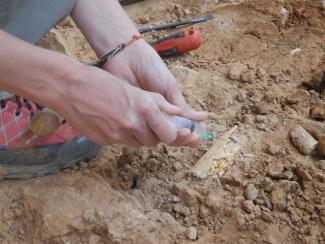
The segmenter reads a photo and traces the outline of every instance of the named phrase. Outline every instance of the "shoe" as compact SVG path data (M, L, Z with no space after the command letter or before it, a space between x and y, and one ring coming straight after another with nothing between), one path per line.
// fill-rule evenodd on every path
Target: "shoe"
M30 122L32 117L43 109L41 106L18 96L13 97L0 100L0 178L28 178L46 175L55 173L63 169L71 167L83 160L87 160L96 154L101 147L85 137L78 135L68 123L62 123L58 129L54 133L44 136L37 136L30 130Z

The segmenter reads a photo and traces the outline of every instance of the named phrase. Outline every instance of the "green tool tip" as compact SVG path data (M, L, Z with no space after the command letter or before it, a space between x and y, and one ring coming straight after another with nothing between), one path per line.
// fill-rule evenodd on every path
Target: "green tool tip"
M206 133L202 134L200 136L199 135L200 139L205 139L211 141L213 140L213 135L210 133Z

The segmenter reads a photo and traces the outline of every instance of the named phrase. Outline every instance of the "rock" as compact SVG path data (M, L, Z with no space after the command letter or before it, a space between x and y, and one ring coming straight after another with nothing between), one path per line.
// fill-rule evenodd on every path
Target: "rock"
M325 157L325 135L321 135L318 141L317 151L318 155L323 156L321 157Z
M295 169L295 173L296 173L299 179L306 181L310 181L312 180L312 176L305 170L300 166L297 166Z
M240 102L242 102L246 101L246 96L247 98L245 91L240 90L237 96L236 95L236 99Z
M154 171L156 171L159 165L159 161L155 158L150 158L148 159L147 159L145 163L145 167L149 170L153 172Z
M289 12L286 8L282 7L281 8L279 12L280 17L280 21L281 27L285 27L287 25L289 18Z
M176 203L180 201L180 198L178 196L174 195L171 196L171 201L172 203Z
M173 208L173 210L177 213L181 213L181 211L182 207L183 207L181 203L176 203Z
M99 243L99 242L101 238L101 236L95 234L91 234L89 237L88 243L91 244L95 244Z
M139 20L141 24L146 24L150 22L150 15L146 14L142 16Z
M292 129L290 133L291 139L293 143L298 149L302 154L307 155L311 154L313 150L317 147L318 142L301 126L299 125Z
M272 192L273 188L273 184L274 185L272 180L269 178L267 177L263 179L260 186L261 186L262 189L264 189L264 191L269 193Z
M245 192L245 196L247 200L251 200L253 201L257 198L258 194L258 190L256 188L253 184L250 184L246 187Z
M241 74L245 71L247 70L247 66L239 62L234 62L236 63L230 63L227 65L228 69L227 77L232 80L237 80L237 81L241 80Z
M316 166L320 169L325 171L325 160L319 160L315 162Z
M190 228L189 226L186 230L186 235L188 239L192 240L196 240L198 236L197 229L196 227L192 226Z
M190 10L186 8L184 10L184 14L186 15L190 15L192 13L191 10Z
M254 210L255 205L254 205L253 201L249 200L245 200L247 201L244 201L242 207L245 212L249 214L253 212Z
M218 212L218 209L219 211L222 203L222 196L221 194L217 194L209 193L205 201L205 205L210 208L213 212Z
M320 243L315 236L307 236L303 238L302 244L318 244Z
M274 209L280 211L282 211L286 209L287 205L287 198L289 193L294 192L296 191L298 187L298 183L294 181L291 181L283 180L273 186L275 187L274 188L271 194L271 201Z
M236 196L234 197L233 206L235 208L237 208L241 206L245 200L245 199L244 197L239 195L240 196Z
M210 216L210 212L208 208L206 206L202 205L201 206L199 212L199 214L200 218L204 219Z
M324 90L325 86L325 71L321 69L319 69L313 73L312 78L307 82L304 84L311 88L315 90L320 91Z
M270 163L268 166L268 172L267 172L270 177L276 179L278 179L282 177L282 173L284 169L284 167L282 163Z
M60 25L58 26L62 26L64 28L70 28L74 27L73 22L71 18L72 17L68 17L66 18L58 24Z
M263 103L257 103L259 104L255 104L252 108L253 111L257 114L261 115L265 115L269 113L269 108L267 104Z
M268 147L268 152L272 155L284 155L286 154L286 150L284 148L277 144L270 144Z
M189 216L191 213L189 208L187 207L183 207L180 212L182 214L185 216Z
M310 94L311 93L306 90L299 89L299 90L294 92L286 98L286 103L300 115L308 117L310 113L310 107L309 102L305 102L308 101L309 101L311 96Z
M235 209L235 214L234 212L235 219L237 223L237 227L239 230L243 230L247 229L246 221L245 218L244 214L239 210L241 209Z
M233 167L223 175L220 179L222 183L236 186L240 185L242 181L243 176L243 172L241 171L239 167Z
M186 181L184 180L180 182L178 182L172 185L171 190L174 194L178 195L184 202L190 206L195 206L200 195L199 193L187 185Z
M186 216L184 219L184 223L189 226L194 225L198 225L198 219L196 215L192 215L190 216Z
M319 102L317 103L312 107L311 112L311 118L315 119L316 120L325 120L325 103L323 102Z
M249 70L246 71L242 73L241 73L240 77L242 82L251 83L253 83L255 77L254 76L254 75L253 71Z
M267 211L266 213L266 211L262 211L261 216L261 217L264 221L268 223L272 223L273 221L273 217L271 213L272 212Z
M174 162L172 166L172 169L176 172L180 171L182 168L183 167L181 163L177 162Z
M184 10L182 6L183 5L177 4L176 3L174 7L175 9L175 15L179 18L183 18L185 13L184 14Z
M195 82L198 76L198 72L189 68L177 65L175 65L171 67L171 71L177 80L179 82L184 85L187 84L189 84Z

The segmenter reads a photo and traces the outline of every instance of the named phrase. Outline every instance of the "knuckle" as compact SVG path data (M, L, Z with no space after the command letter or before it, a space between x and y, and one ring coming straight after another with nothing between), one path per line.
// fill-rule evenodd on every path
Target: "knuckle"
M158 106L151 100L144 102L142 105L141 109L143 114L147 114L153 112L157 112L158 110Z
M110 138L116 143L118 143L122 142L121 135L119 133L115 132L110 134Z
M137 130L137 124L135 120L133 119L129 119L124 121L122 126L123 130L125 130L129 132Z

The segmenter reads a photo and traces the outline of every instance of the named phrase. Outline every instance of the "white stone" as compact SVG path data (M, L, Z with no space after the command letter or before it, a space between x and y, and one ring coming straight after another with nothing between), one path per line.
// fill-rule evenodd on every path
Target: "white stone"
M298 149L302 154L307 155L311 154L315 149L317 147L318 143L303 127L299 125L292 129L290 133L291 139L293 143Z

